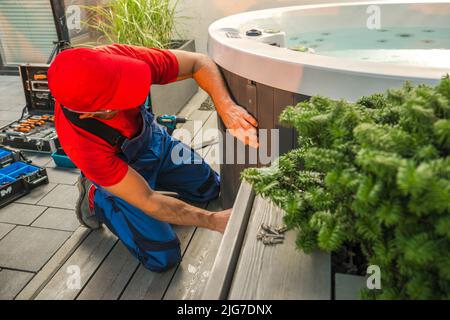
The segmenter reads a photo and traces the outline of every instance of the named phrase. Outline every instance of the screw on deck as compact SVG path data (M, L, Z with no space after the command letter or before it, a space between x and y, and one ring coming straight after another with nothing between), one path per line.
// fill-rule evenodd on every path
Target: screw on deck
M284 233L289 229L285 226L279 226L275 227L264 223L262 224L261 225L260 230L255 238L260 241L265 245L271 245L282 244L284 241L285 237Z

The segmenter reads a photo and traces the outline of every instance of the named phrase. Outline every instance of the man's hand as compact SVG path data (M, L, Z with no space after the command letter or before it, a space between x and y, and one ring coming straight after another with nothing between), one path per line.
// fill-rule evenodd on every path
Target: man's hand
M237 105L233 102L228 102L220 106L221 114L221 118L229 132L235 137L243 143L250 146L254 148L258 148L258 144L257 129L258 124L256 120L243 108Z
M231 214L231 209L223 211L219 212L212 213L214 214L211 217L211 226L209 226L209 229L220 232L220 233L224 233L225 230Z
M175 50L170 50L177 58L179 65L179 74L177 80L183 80L189 78L194 78L201 88L205 90L210 95L223 122L232 135L242 142L256 148L258 147L257 130L258 123L246 110L234 103L230 96L223 78L216 64L209 58L205 55L201 54Z

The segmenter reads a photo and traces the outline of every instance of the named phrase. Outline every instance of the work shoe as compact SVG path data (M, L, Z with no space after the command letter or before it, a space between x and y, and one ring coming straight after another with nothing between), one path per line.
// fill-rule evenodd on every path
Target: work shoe
M92 229L98 229L102 227L102 223L99 220L95 215L94 210L91 210L89 204L89 190L93 184L86 178L81 175L78 179L77 185L79 190L79 197L77 201L75 211L78 219L81 224L86 227Z

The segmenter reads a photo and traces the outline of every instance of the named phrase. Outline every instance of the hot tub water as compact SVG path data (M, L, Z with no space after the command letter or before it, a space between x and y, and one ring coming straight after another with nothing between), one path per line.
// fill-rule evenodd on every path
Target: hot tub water
M370 30L366 28L352 29L324 30L317 32L309 32L293 34L287 34L286 38L287 48L293 48L304 47L313 49L316 54L340 58L377 62L397 63L427 67L441 67L450 68L450 28L406 28L396 27L376 30Z

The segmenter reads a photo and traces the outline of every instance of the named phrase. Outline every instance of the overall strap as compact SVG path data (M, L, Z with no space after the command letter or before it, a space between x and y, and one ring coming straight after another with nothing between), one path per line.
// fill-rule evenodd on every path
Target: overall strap
M119 131L94 118L80 119L78 113L69 110L62 105L60 106L63 112L66 117L71 123L84 130L100 138L105 141L109 144L114 147L116 146L121 147L124 142L127 138L122 135Z

